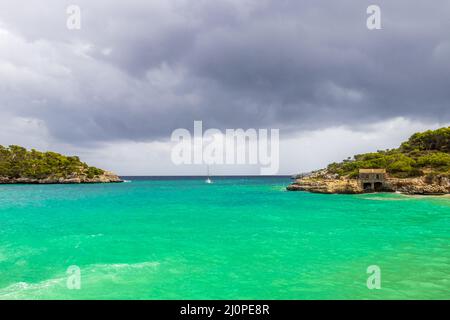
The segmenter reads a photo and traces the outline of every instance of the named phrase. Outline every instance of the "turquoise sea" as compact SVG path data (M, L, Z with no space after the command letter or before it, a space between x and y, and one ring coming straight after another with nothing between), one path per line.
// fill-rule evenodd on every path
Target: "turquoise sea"
M131 183L96 185L0 185L0 299L384 299L450 299L450 197L416 197L397 194L326 195L284 191L290 178L250 178L236 177L232 178L215 178L212 185L205 184L203 178L133 178ZM369 290L366 285L369 265L378 265L381 271L381 289ZM73 291L67 288L67 268L74 265L80 268L81 288Z

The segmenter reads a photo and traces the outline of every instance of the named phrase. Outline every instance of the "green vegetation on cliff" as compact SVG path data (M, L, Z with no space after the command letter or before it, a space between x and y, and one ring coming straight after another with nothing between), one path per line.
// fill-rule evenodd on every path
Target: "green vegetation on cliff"
M92 178L96 177L104 173L103 170L89 166L85 163L80 161L79 157L73 156L69 157L53 152L40 152L33 149L29 151L22 147L13 145L8 147L4 147L0 145L0 177L15 178L23 178L44 179L49 177L56 178L68 178L72 176L76 176L83 175Z
M327 169L329 173L339 174L341 176L357 177L359 168L385 168L391 176L402 178L407 177L413 177L427 175L443 175L450 176L450 127L447 127L414 134L398 148L370 153L355 155L353 159L347 159L340 163L333 163L329 165Z

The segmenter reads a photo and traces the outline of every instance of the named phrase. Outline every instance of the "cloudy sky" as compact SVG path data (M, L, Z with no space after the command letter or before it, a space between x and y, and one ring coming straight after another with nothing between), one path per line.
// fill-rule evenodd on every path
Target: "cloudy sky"
M394 1L256 0L136 0L119 1L1 0L0 8L0 145L14 144L78 155L87 162L126 175L203 174L205 166L175 166L170 160L170 134L177 128L193 129L193 120L202 120L205 128L280 128L281 175L315 169L357 153L395 147L413 132L448 125L450 120L450 2L446 0L423 1L399 0ZM256 166L218 166L212 169L214 174L254 174L260 172ZM366 9L372 3L381 7L381 30L368 30ZM74 4L81 8L81 30L70 30L66 27L67 7Z

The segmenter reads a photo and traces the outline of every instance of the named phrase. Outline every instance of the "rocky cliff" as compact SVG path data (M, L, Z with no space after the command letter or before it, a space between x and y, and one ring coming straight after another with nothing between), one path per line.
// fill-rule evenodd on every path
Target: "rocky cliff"
M317 193L321 193L332 194L336 193L345 194L355 194L364 192L359 186L357 180L347 179L322 179L324 180L316 179L303 178L297 180L292 184L287 187L287 191L307 191Z
M44 178L40 179L36 178L20 177L19 178L3 177L0 176L0 184L70 184L93 183L115 183L124 182L117 175L109 171L105 171L99 175L94 177L90 177L83 175L74 174L70 176L64 178L51 176Z
M425 177L409 178L404 179L394 178L389 178L387 182L391 191L399 192L407 194L434 195L450 194L450 179L446 176L436 176L432 177L424 176Z
M298 179L286 188L289 191L307 191L316 193L339 194L357 194L365 192L361 185L357 179L341 178L334 178L326 175L320 176L315 175ZM450 179L445 176L438 176L432 177L422 176L424 177L408 178L398 178L388 177L383 191L388 192L400 192L406 194L429 195L435 195L450 194Z

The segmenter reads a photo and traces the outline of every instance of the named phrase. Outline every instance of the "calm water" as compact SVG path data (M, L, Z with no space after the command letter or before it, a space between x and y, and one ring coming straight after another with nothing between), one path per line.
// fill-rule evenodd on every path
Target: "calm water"
M129 183L100 185L0 186L0 299L35 298L164 299L311 299L450 298L450 198L428 197L410 197L396 194L346 195L327 195L285 192L284 188L290 181L286 178L245 178L217 179L209 186L200 179L139 180ZM368 290L366 269L369 265L378 265L381 269L382 290ZM81 268L81 290L67 290L66 271L71 264Z

